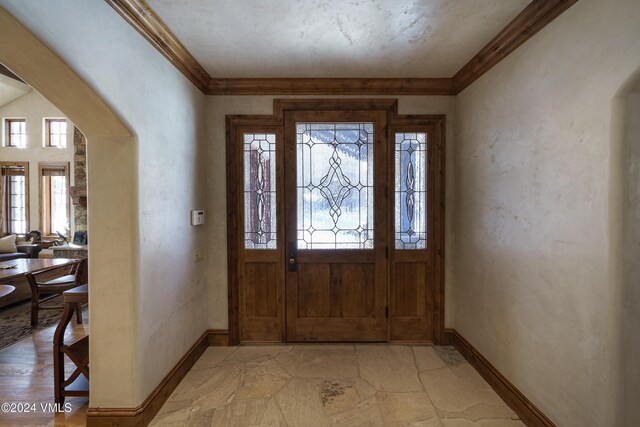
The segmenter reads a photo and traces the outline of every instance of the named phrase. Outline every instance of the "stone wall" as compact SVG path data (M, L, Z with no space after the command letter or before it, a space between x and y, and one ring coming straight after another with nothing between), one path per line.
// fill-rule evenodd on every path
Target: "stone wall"
M82 188L87 188L86 173L86 139L82 133L74 126L73 142L74 140L74 186ZM75 231L87 231L87 208L75 204L74 209Z

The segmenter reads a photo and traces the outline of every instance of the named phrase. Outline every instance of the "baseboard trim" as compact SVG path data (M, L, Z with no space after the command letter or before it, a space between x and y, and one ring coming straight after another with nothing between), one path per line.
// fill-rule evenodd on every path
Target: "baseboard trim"
M155 416L171 394L200 357L209 346L228 346L228 330L212 329L205 332L200 337L170 371L140 406L133 408L87 408L87 427L140 427L148 425Z
M549 427L556 427L556 425L520 391L493 365L474 347L461 335L454 329L447 328L444 332L446 342L456 348L465 358L481 375L491 386L496 392L522 420L527 426L536 427L540 426Z
M228 330L224 329L212 329L207 331L208 337L208 346L229 346L229 334Z

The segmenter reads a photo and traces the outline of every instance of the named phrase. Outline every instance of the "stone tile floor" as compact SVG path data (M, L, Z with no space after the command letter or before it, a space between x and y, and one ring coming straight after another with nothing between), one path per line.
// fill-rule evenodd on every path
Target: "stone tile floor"
M413 346L375 344L351 345L329 345L304 344L300 345L224 347L209 347L167 401L150 425L157 426L325 426L332 425L355 426L494 426L499 427L524 426L517 416L497 395L475 370L451 347Z

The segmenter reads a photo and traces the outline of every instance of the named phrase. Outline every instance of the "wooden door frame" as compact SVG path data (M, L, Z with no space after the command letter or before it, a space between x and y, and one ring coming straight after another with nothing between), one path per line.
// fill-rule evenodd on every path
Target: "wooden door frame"
M287 342L338 341L388 342L388 273L388 216L386 212L388 204L387 184L389 180L387 176L389 167L388 152L387 112L383 110L361 109L323 111L289 111L285 113L285 135L283 147L285 152L285 166L288 172L285 177L285 242L290 253L292 244L297 255L296 271L287 270L285 283L286 337ZM373 215L373 247L368 249L361 248L341 249L320 249L314 248L298 249L298 173L298 136L297 123L337 123L342 122L355 124L372 123L373 136L369 146L374 154L368 166L372 171L373 201L367 208ZM372 290L371 312L356 314L343 306L347 292L359 286L362 292L353 292L363 298L356 309L365 309L366 290ZM331 292L330 300L305 294L308 286L318 292L316 286L322 281L313 275L321 271L327 271ZM362 269L352 278L353 282L343 282L343 272L354 267ZM315 306L305 295L320 304ZM334 314L323 312L324 307ZM328 304L321 308L323 299ZM305 303L301 305L301 296ZM311 307L312 315L307 311ZM368 273L364 271L373 267Z
M434 324L433 342L437 344L442 343L444 338L444 287L445 233L444 213L445 205L445 115L398 115L398 99L274 99L273 115L226 115L226 122L227 247L228 279L228 317L229 345L236 345L240 344L239 299L239 287L240 252L243 239L239 221L243 198L239 191L239 183L243 182L241 171L242 159L237 145L241 126L254 128L262 126L275 127L281 126L284 130L284 116L287 111L365 110L384 110L387 116L387 134L390 127L405 127L428 126L433 128L435 139L433 154L435 171L434 194L435 201L434 221L435 225L434 246L434 275L435 279L433 320ZM279 268L284 272L284 241L277 246L282 264ZM284 342L284 317L281 331ZM276 143L282 144L283 140Z

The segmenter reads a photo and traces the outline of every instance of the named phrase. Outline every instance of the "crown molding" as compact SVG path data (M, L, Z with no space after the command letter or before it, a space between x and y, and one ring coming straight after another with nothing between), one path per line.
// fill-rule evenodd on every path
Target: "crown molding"
M454 95L453 79L449 78L234 78L226 79L212 78L207 93L211 95L346 95L382 95L386 94L401 95Z
M453 77L456 93L459 93L507 56L575 3L579 0L534 0L467 63Z
M149 5L143 0L104 0L115 10L137 31L146 39L181 72L195 85L203 92L206 92L211 78L207 72Z
M571 6L579 0L534 0L451 78L212 78L160 18L144 0L104 0L111 6L205 94L210 95L456 95L462 91Z

